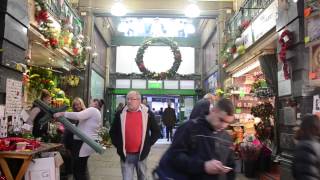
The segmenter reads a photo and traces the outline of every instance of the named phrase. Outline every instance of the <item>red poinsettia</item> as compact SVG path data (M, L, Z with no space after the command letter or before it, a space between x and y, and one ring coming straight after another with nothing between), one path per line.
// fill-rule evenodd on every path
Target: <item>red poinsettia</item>
M233 45L230 50L231 53L234 54L237 52L237 47L234 45Z
M40 83L44 84L48 84L50 81L51 80L44 79L40 81L42 82Z
M49 41L51 47L53 48L57 48L58 46L58 40L55 38L50 38Z
M41 10L37 13L35 17L37 22L39 23L42 22L47 22L49 17L48 11L43 9Z
M73 48L73 50L72 50L74 55L78 55L79 52L79 48Z
M244 30L250 25L250 21L248 20L246 20L242 22L241 25L241 29Z

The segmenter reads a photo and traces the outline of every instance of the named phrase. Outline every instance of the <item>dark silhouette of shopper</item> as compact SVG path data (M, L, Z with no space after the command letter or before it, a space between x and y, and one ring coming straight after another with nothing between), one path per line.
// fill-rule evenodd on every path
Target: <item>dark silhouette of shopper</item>
M164 111L163 114L163 119L162 117L163 122L166 127L166 133L167 141L169 141L169 138L172 142L172 133L173 133L172 131L174 126L176 122L176 116L175 111L172 107L171 109L171 104L169 101L168 106Z
M296 135L298 142L295 147L294 158L292 166L292 174L296 180L313 180L320 179L320 125L320 121L319 117L315 115L308 114L303 117L301 125L299 130Z

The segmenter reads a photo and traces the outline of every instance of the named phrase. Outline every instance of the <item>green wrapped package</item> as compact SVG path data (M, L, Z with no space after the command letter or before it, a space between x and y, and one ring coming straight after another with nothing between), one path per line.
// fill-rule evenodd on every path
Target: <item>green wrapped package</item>
M103 148L100 144L96 142L86 135L80 130L76 127L64 117L59 117L57 120L62 123L65 127L66 128L76 135L84 142L87 144L98 153L100 154L104 153L104 149ZM40 100L36 100L35 103L35 105L42 109L45 113L46 111L46 115L44 118L40 119L40 124L43 125L45 124L53 118L54 113L61 112L65 111L67 109L65 106L61 108L55 109L50 107L46 104Z

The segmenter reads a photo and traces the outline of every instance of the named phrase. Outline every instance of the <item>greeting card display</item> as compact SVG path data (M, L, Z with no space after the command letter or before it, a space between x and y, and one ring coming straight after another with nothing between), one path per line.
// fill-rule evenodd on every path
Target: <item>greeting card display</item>
M309 43L320 38L320 16L319 14L315 14L315 15L309 17L305 19L305 34L308 40L307 39L306 43Z
M315 41L317 42L312 43L309 48L310 55L309 56L310 60L310 64L309 79L311 84L314 85L319 86L320 84L319 80L320 78L320 41Z
M22 105L22 81L19 81L11 79L7 79L6 86L6 97L5 112L5 116L7 121L8 131L19 131L22 125L21 117Z
M7 135L7 118L5 116L5 107L4 105L0 105L0 138L8 136Z

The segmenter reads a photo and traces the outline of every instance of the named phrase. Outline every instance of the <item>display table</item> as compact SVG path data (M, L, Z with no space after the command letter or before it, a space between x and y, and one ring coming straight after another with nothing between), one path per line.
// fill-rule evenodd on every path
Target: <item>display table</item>
M32 151L0 151L0 162L1 168L3 172L7 179L8 180L21 180L23 177L30 163L35 156L36 155L42 152L52 151L62 147L62 144L48 143L41 143L40 147ZM8 165L5 159L5 158L16 159L22 159L23 161L23 163L19 170L18 174L17 174L16 178L13 178L12 174Z

